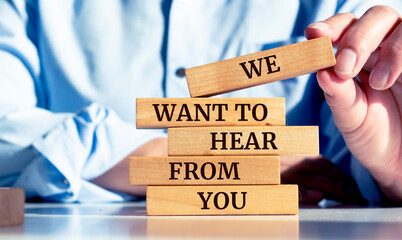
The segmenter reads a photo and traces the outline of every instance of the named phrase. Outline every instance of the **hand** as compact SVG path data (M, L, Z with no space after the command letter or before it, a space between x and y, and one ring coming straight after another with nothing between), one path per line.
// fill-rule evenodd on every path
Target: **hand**
M122 192L133 195L140 196L145 196L146 192L146 186L133 186L129 185L129 156L167 156L167 138L157 138L146 143L141 146L135 150L128 156L112 168L100 176L90 181L102 187L113 191Z
M377 6L370 9L358 20L353 14L338 14L324 21L311 24L304 32L309 39L329 35L334 45L338 48L336 56L337 62L333 68L319 71L317 75L318 82L324 92L328 104L332 111L335 123L342 134L348 147L352 153L371 173L387 196L396 201L402 201L402 64L402 31L401 16L391 8L383 6Z
M281 183L287 183L298 184L299 186L300 197L299 201L303 204L316 204L324 198L338 201L343 203L352 204L368 204L367 200L362 197L354 179L345 173L338 167L327 159L322 157L315 159L305 159L290 167L281 173Z

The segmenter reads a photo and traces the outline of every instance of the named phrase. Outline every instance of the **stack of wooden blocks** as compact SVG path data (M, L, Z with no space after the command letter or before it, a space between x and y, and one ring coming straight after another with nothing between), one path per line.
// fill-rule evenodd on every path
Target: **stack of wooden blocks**
M168 157L131 157L130 162L130 185L147 185L147 215L223 215L298 214L298 185L280 185L280 156L303 155L319 155L318 126L285 126L285 99L281 98L174 98L150 99L137 99L137 128L168 128ZM191 96L196 97L208 96L287 78L311 72L334 65L335 61L331 44L329 38L321 38L206 65L186 70L186 74ZM262 68L262 62L266 65L266 69Z

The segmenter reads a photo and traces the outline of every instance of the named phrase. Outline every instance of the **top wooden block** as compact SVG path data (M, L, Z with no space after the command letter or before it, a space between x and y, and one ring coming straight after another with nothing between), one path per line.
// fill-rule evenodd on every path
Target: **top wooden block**
M321 69L327 68L335 65L336 61L334 55L330 38L329 36L315 39L255 53L187 69L185 71L191 97L211 96L275 81L277 81L315 72Z

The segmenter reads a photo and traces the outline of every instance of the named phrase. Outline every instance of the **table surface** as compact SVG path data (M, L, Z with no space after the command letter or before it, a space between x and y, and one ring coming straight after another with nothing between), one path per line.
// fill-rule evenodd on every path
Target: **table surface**
M359 207L309 208L301 208L299 214L295 216L150 216L146 216L145 201L135 203L83 204L26 204L25 224L21 226L0 228L0 239L73 239L133 239L261 239L402 239L402 208L363 208Z

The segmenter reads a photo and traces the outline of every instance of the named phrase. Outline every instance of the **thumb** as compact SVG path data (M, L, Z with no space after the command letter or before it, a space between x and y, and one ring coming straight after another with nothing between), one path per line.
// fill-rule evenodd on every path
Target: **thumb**
M334 121L338 128L343 133L347 133L352 132L359 128L363 122L367 113L367 99L363 90L359 84L352 79L342 79L337 76L332 69L326 69L324 70L320 70L317 74L318 83L324 92L326 100L332 112L334 119Z

